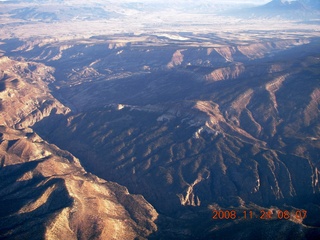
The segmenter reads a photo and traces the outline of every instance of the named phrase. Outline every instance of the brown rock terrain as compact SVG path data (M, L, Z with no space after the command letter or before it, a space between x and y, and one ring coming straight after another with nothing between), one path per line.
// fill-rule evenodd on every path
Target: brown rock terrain
M206 76L206 80L209 81L219 81L224 80L235 79L239 77L245 70L245 67L241 64L237 64L235 65L230 67L224 68L222 68L215 70L208 75Z
M54 42L32 47L26 51L22 48L11 52L13 64L20 64L16 56L23 56L31 61L20 61L32 64L41 64L41 70L50 65L51 84L35 85L35 91L42 86L49 98L60 103L54 106L67 106L72 110L62 111L49 111L38 119L31 116L34 121L28 121L23 125L25 117L13 123L16 128L30 125L41 137L74 154L86 170L108 181L114 181L127 187L131 193L142 194L160 214L157 221L158 231L149 238L184 239L223 237L237 224L246 228L252 223L252 227L245 231L235 227L240 235L256 236L253 226L259 226L270 234L271 225L287 234L295 227L301 228L301 236L319 236L319 221L314 217L319 211L319 72L318 39L258 43L220 48L205 48L173 44L165 47L140 43L136 45L125 44L109 49L109 41L102 38L97 44L89 43ZM311 217L298 221L294 218L287 222L273 222L266 226L261 223L240 221L227 224L210 222L212 208L236 209L241 212L245 209L260 211L261 207L269 208L290 206L290 210L307 209ZM122 201L134 207L138 201L143 213L138 219L124 203L118 202L129 212L132 229L130 236L147 237L155 228L154 221L157 215L154 209L140 197L133 196L134 202ZM99 211L109 204L77 191L80 185L93 196L101 187L95 187L80 183L70 176L66 189L71 198L76 195L81 206L93 202ZM82 207L79 215L66 213L58 219L68 219L73 226L86 229L93 222L81 222L81 215L94 215L93 207ZM38 155L37 147L30 147L25 150L21 142L17 146L8 144L16 152L25 156L32 152L29 158L51 160ZM97 225L96 232L102 239L108 220L108 214L103 216ZM40 169L42 162L34 168L39 172L49 170L51 175L56 176L55 170L47 166ZM21 89L16 93L34 98L40 93L28 95ZM5 83L2 94L9 90L7 80L3 77ZM105 196L109 190L102 189L100 195ZM5 70L13 76L17 70ZM119 217L126 212L119 210ZM25 110L27 116L33 111ZM296 237L300 233L294 232L292 236ZM98 185L105 180L96 180ZM23 163L18 157L16 162ZM110 183L107 187L117 186ZM315 227L313 232L308 227ZM80 235L86 238L90 235Z
M64 106L51 95L48 85L54 80L53 73L53 68L39 63L12 60L5 56L0 58L0 83L2 87L0 94L0 108L1 106L0 120L1 124L21 129L31 126L45 117L49 116L53 112L60 114L66 114L71 110Z
M271 204L278 201L319 192L318 177L318 147L319 133L317 129L319 116L318 106L318 76L315 70L319 64L318 55L310 53L319 46L313 43L287 50L289 44L298 44L302 41L282 42L249 45L241 50L251 57L241 63L224 63L229 67L217 68L207 66L208 51L195 48L180 50L166 49L173 54L161 53L169 58L167 62L162 60L164 68L155 68L149 73L120 77L113 80L103 81L100 75L95 82L95 76L91 76L92 81L87 82L87 75L83 74L85 81L71 87L62 85L58 92L80 112L61 121L59 127L54 129L39 127L50 139L79 156L83 160L86 167L100 176L117 181L129 187L132 191L143 194L154 206L164 211L172 211L182 205L201 206L214 202L236 204L242 202L253 201L258 204ZM285 53L263 60L263 56L274 48ZM136 57L135 49L123 48L121 54L131 51L131 55L126 55L129 64L131 57ZM166 68L171 56L180 63L168 71ZM100 58L99 65L92 65L101 75L104 58ZM282 57L290 56L290 61L283 63ZM254 55L259 58L256 65L251 59ZM55 119L44 124L55 126ZM123 65L124 71L134 66ZM196 53L195 60L191 60L191 53ZM138 62L131 62L135 66L144 58L139 58ZM122 104L120 108L114 107L114 103ZM308 52L300 56L302 49ZM304 89L304 94L299 93L300 89ZM200 63L195 66L189 62ZM305 70L310 73L304 77ZM300 168L306 169L300 174ZM156 48L151 51L160 51Z
M147 1L142 3L130 1L28 0L0 1L0 239L246 239L292 239L303 240L320 239L320 110L320 49L319 0L275 1L253 8L258 1L184 1Z
M155 209L140 195L131 195L126 188L115 183L105 181L85 171L78 160L72 154L42 140L30 127L45 117L56 114L67 114L70 110L53 97L47 85L55 80L52 74L54 69L38 63L12 60L3 56L0 60L1 78L1 87L0 152L0 189L0 239L145 239L157 228L154 222L158 215Z
M35 133L28 131L14 130L1 126L1 142L0 147L1 167L0 171L1 183L1 198L0 237L14 239L108 239L145 239L152 231L156 230L156 225L152 222L159 216L152 206L141 196L129 194L127 189L115 183L108 182L86 172L75 157L69 153L45 142Z

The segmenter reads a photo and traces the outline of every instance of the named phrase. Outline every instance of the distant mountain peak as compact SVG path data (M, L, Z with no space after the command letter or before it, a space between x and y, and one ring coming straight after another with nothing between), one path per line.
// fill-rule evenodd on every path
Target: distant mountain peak
M272 1L271 2L266 4L265 6L274 7L280 7L291 8L289 9L294 8L300 8L305 6L299 1L295 0L296 1L282 0L274 0Z
M319 10L320 2L320 1L316 0L274 0L264 5L265 6L270 6L277 7L281 6L282 7L299 8L303 7L304 8L318 8Z
M308 20L319 18L320 14L320 1L316 0L317 1L311 0L273 0L268 3L258 7L252 8L246 10L242 13L244 17L251 16L258 16L261 18L281 18L293 20L303 20L310 21Z

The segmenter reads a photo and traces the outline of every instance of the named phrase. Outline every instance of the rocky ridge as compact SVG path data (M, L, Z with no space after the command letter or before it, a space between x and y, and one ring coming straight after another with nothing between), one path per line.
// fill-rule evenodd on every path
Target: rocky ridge
M13 51L12 56L18 55L35 61L42 61L53 69L60 69L48 75L55 79L50 84L51 94L73 110L64 112L52 111L49 116L36 123L33 127L43 138L76 155L87 170L100 177L126 186L133 193L143 195L161 214L157 219L157 231L149 237L170 236L174 239L183 236L187 239L194 238L199 231L205 239L212 235L206 230L214 228L213 234L221 233L220 225L212 226L210 213L212 208L235 208L241 211L250 207L258 211L262 206L272 209L274 204L279 208L285 204L292 204L292 211L305 207L310 211L312 205L305 205L305 195L316 200L319 193L319 127L319 94L318 77L319 57L315 50L319 47L316 39L281 42L254 44L239 51L240 45L217 50L213 48L173 45L164 47L139 44L124 44L115 49L109 47L108 41L102 40L97 44L80 43L76 44L54 42L30 49ZM291 224L301 227L306 235L310 226L318 226L317 220L298 221L294 219L288 224L275 224L279 227L291 229ZM154 223L155 215L151 214L143 228L137 236L145 237L155 229ZM200 221L204 226L191 226ZM62 52L59 46L68 46ZM168 224L176 227L168 229ZM45 55L50 52L59 54Z
M56 114L62 116L68 114L70 110L53 97L50 92L48 85L54 81L53 73L54 69L38 63L21 60L13 60L3 56L0 60L2 90L1 88L0 165L1 192L0 238L19 239L23 238L42 239L138 239L144 239L158 228L154 223L158 215L155 209L140 195L131 195L126 188L115 183L105 181L85 171L77 158L68 152L60 149L56 146L48 143L41 138L30 128L37 122L45 118Z
M85 163L90 171L126 185L133 191L143 194L158 210L171 212L182 206L204 206L211 201L236 205L249 200L261 205L319 192L317 152L319 134L315 127L319 118L318 105L317 75L310 72L307 89L297 106L290 96L305 83L301 79L303 71L313 71L319 63L318 57L309 53L284 63L276 51L272 53L279 57L272 61L264 55L268 50L264 47L258 51L263 44L256 44L251 50L243 48L242 51L251 56L257 56L256 61L260 64L253 64L251 57L240 63L224 59L224 64L232 67L215 68L208 66L204 59L214 51L206 49L188 48L175 50L167 48L171 54L161 53L169 58L167 62L162 60L164 67L150 72L136 77L127 77L106 81L91 81L89 85L84 83L70 88L63 87L58 90L67 95L71 102L82 111L62 121L57 130L48 129L42 133L72 152L76 152L83 159L91 159ZM288 42L275 42L285 54L300 55L300 48L287 48ZM300 168L304 168L306 188L296 177ZM105 60L101 59L97 65L92 65L98 73ZM305 41L304 50L314 46ZM198 52L194 59L189 62L190 54ZM63 132L71 135L65 134L65 140L58 137ZM120 55L133 50L125 48ZM165 187L165 193L161 199L161 189ZM98 99L104 99L102 109ZM166 69L168 61L171 69ZM84 93L88 99L83 100ZM305 129L313 129L312 133ZM296 167L293 161L301 167ZM89 146L96 146L94 150Z
M54 69L39 63L22 61L16 61L4 56L0 58L0 83L2 87L0 94L1 103L0 104L1 108L0 119L1 123L7 126L19 129L23 129L33 125L45 117L48 117L53 111L57 114L67 114L70 110L53 97L50 92L48 85L54 81L53 73Z

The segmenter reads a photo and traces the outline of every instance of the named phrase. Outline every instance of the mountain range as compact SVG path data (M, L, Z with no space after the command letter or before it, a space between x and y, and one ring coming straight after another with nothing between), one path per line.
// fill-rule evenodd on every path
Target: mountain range
M1 102L0 153L1 162L0 169L1 188L0 195L0 239L87 239L91 238L108 239L133 239L139 236L144 239L157 228L154 222L158 215L154 208L141 196L129 194L126 188L115 183L105 181L85 171L78 160L70 153L60 149L56 146L45 141L30 128L37 122L53 113L60 114L66 114L70 109L66 108L49 93L48 84L54 79L52 75L52 68L33 62L15 61L3 56L0 60Z
M203 2L178 7L179 3L158 5L120 2L114 5L99 1L17 1L7 3L1 2L0 51L0 239L271 239L319 239L320 233L320 170L320 39L317 23L317 1L273 1L263 6L247 9L241 17L222 17Z
M254 8L250 10L246 11L246 14L253 14L260 17L268 17L270 18L275 17L286 18L296 20L298 19L307 20L318 17L320 13L320 6L319 1L313 0L296 0L292 1L282 0L274 0L264 5Z
M2 92L3 123L7 126L22 131L31 127L43 139L75 155L85 170L103 179L126 186L130 193L141 195L150 203L141 202L145 213L133 222L142 221L146 224L132 236L145 236L149 233L149 238L204 239L215 236L224 236L237 224L243 227L234 234L246 234L252 237L261 236L253 231L257 225L274 237L267 228L286 228L284 235L301 236L291 229L300 228L304 237L318 236L319 191L319 82L318 73L319 66L318 39L287 40L208 48L202 48L174 45L159 45L160 38L145 36L146 42L134 42L135 36L126 36L127 43L114 44L112 39L99 37L81 44L68 42L30 45L26 43L10 53L11 57L20 56L30 62L16 61L2 57L4 86ZM309 217L301 222L294 220L281 222L274 220L269 225L243 220L239 222L211 222L212 209L234 209L239 212L249 209L255 212L286 209L292 212L306 209ZM19 142L7 143L4 137L5 151L30 158ZM58 176L56 173L43 173L35 167L30 170L32 174L40 173L46 177ZM42 155L31 157L39 161L48 155L39 150ZM67 184L74 177L62 173ZM8 164L5 160L2 169L5 178ZM17 102L11 96L18 96L22 103ZM94 180L92 184L97 184L104 180ZM80 200L85 196L74 195ZM70 202L66 206L76 206ZM150 208L149 203L157 210ZM44 224L47 228L52 225Z

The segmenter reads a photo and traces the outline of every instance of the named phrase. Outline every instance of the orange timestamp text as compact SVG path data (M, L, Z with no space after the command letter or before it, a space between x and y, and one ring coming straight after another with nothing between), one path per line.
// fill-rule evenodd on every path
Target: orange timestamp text
M283 220L296 219L301 221L305 219L307 216L307 211L305 210L297 210L293 211L285 210L260 210L260 212L253 211L249 210L238 211L234 210L213 210L212 209L213 213L212 219L217 220L225 220L246 219L254 219L269 220L276 219Z

